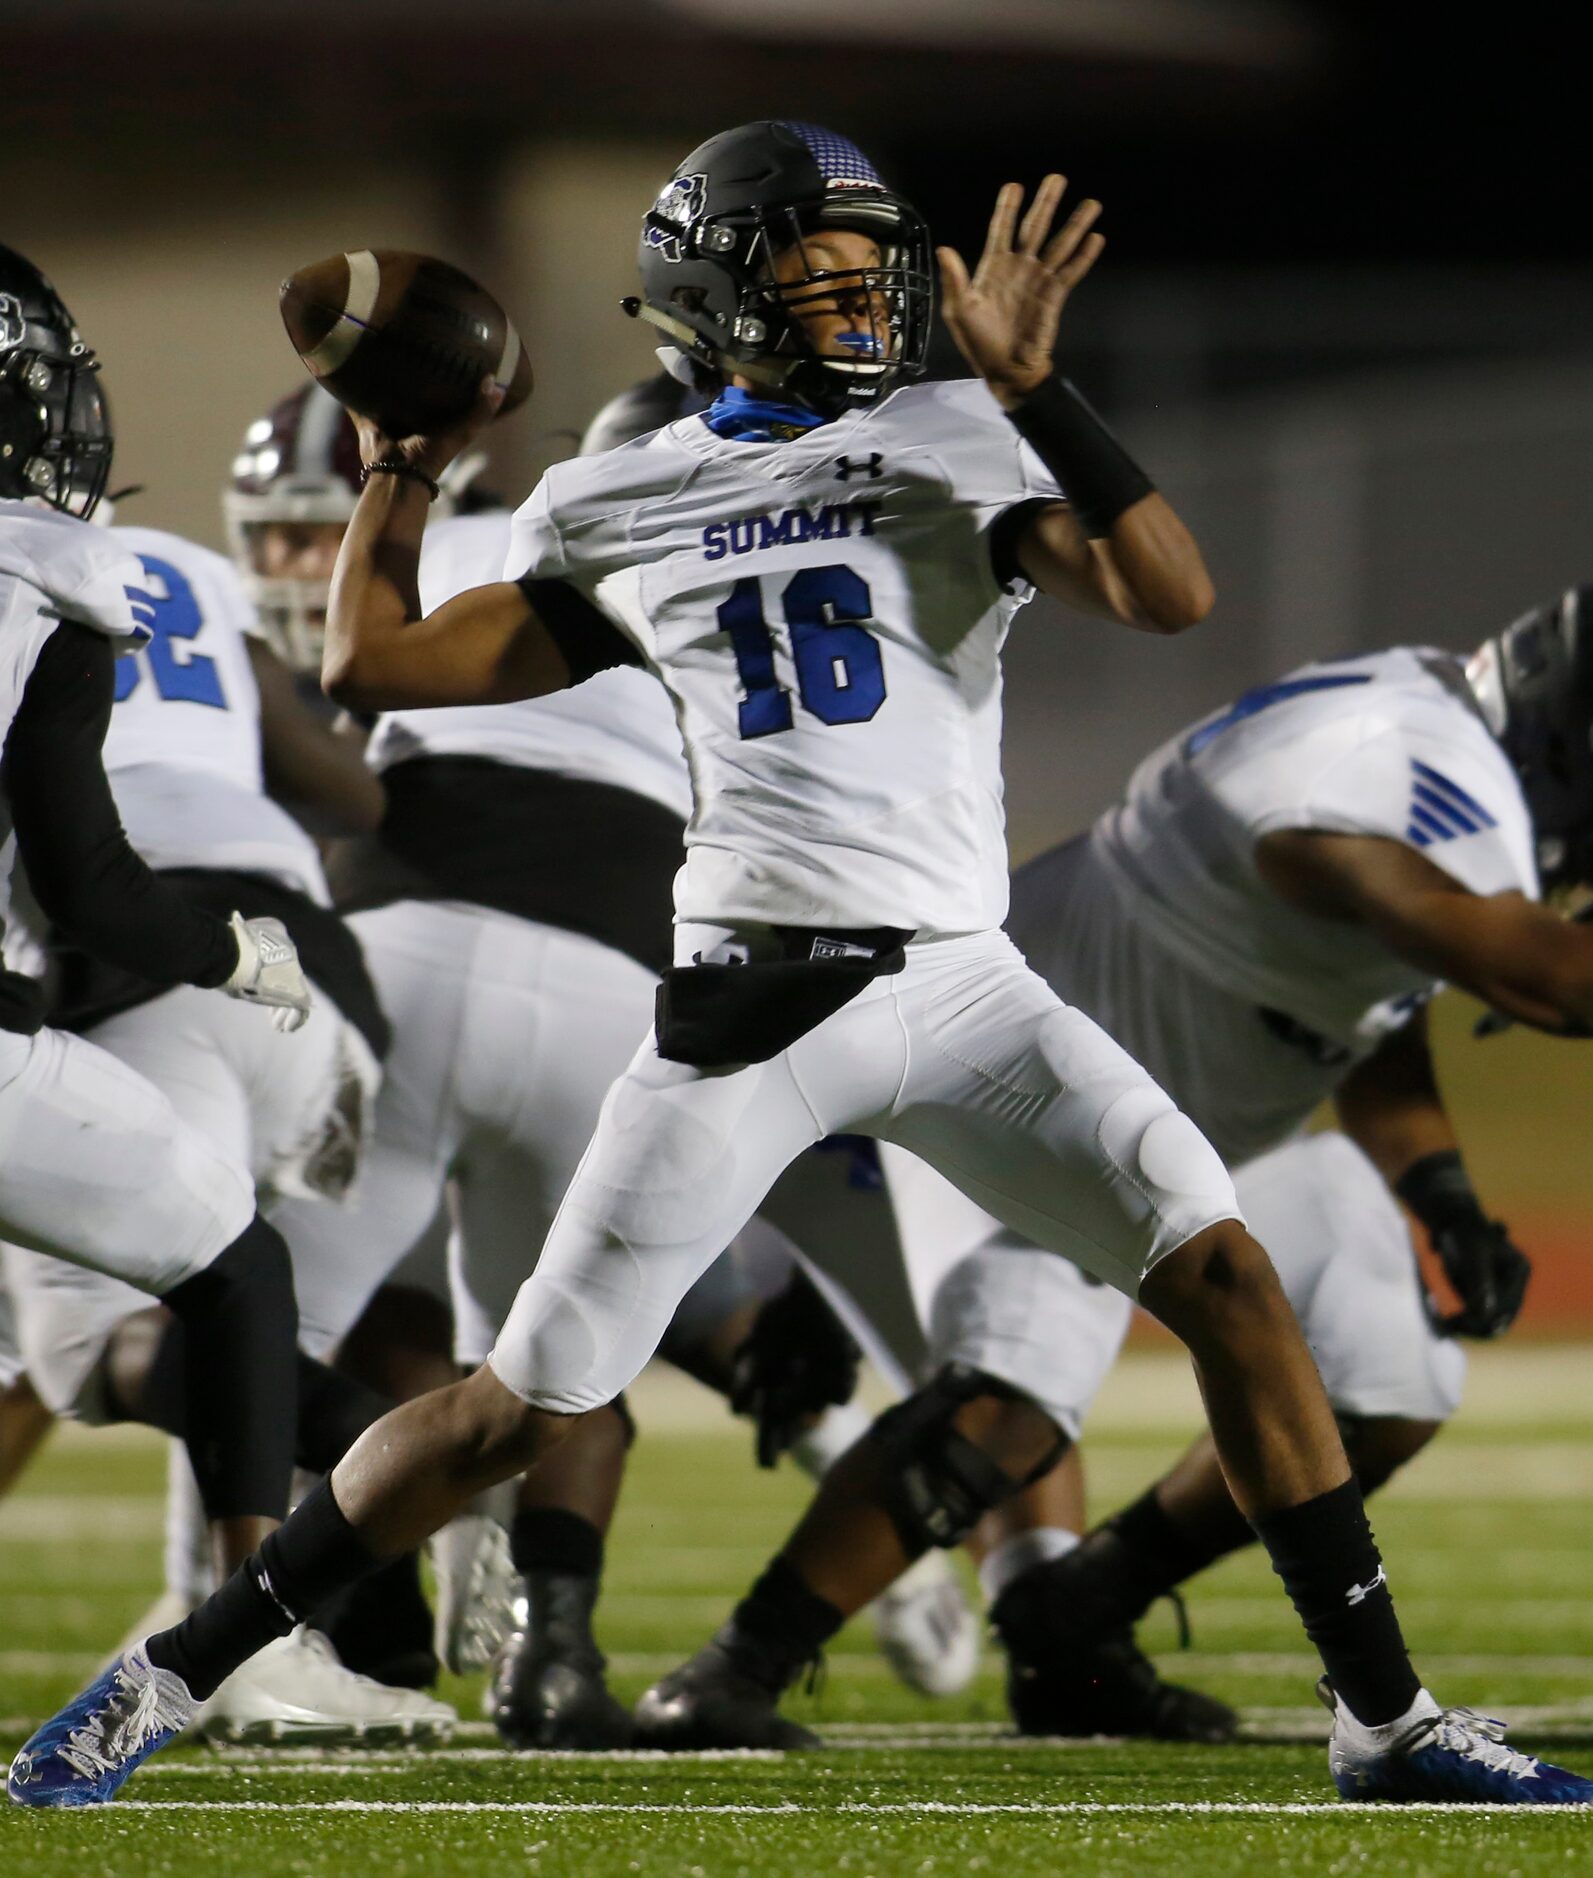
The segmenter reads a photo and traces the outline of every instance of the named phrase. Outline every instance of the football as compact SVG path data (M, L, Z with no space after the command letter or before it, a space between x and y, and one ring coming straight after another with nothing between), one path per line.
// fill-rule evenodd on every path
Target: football
M468 410L483 377L490 372L506 393L500 416L522 404L532 388L532 370L515 328L498 301L461 269L423 254L396 250L366 250L336 255L298 270L280 286L280 310L290 341L312 374L349 410L377 421L390 437L430 434L456 421Z

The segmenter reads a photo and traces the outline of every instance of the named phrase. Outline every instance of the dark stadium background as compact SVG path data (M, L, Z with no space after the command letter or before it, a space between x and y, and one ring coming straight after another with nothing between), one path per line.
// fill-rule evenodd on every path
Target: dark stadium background
M106 361L122 444L117 480L147 486L124 513L220 544L219 485L242 427L297 376L275 315L275 283L296 265L346 246L429 247L482 273L520 322L541 381L530 410L496 440L495 480L516 499L604 397L652 366L646 338L614 310L629 282L636 218L674 160L711 130L758 115L812 117L860 139L952 243L975 248L996 185L1057 166L1106 205L1107 254L1063 327L1067 365L1120 426L1201 535L1221 597L1204 628L1169 646L1034 610L1015 634L1008 665L1013 849L1019 857L1081 826L1119 787L1132 760L1190 717L1310 656L1405 640L1465 646L1593 568L1593 233L1585 77L1569 53L1569 8L1438 9L1306 0L498 0L274 0L61 0L51 9L0 0L0 234L51 271ZM1446 1016L1444 1062L1484 1189L1545 1258L1539 1323L1593 1322L1593 1168L1583 1122L1591 1061L1578 1048L1519 1038L1473 1046L1459 1012Z

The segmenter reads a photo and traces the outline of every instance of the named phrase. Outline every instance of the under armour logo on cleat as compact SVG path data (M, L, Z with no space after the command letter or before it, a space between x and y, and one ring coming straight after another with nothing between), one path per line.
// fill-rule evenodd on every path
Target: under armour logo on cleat
M1365 1585L1353 1584L1345 1594L1348 1606L1355 1607L1363 1602L1379 1587L1387 1584L1385 1567L1380 1563L1378 1571L1374 1578Z
M862 474L871 479L878 479L883 473L882 452L874 451L865 459L855 460L844 454L836 459L836 478L844 482L849 481L853 474Z

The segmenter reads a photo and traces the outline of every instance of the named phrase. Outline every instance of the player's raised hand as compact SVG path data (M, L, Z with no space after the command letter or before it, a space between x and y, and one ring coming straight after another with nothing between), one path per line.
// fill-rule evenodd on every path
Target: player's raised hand
M398 459L411 464L434 481L493 422L505 400L506 391L488 374L482 380L473 403L461 417L433 434L395 438L385 433L374 419L349 411L358 432L362 463L366 465Z
M964 357L1008 409L1017 404L1050 374L1059 321L1068 296L1090 270L1104 247L1104 236L1092 230L1102 205L1089 197L1079 202L1058 231L1050 233L1066 187L1066 178L1054 172L1044 178L1020 221L1024 192L1020 184L1008 183L999 190L984 249L972 276L957 251L939 247L943 317Z

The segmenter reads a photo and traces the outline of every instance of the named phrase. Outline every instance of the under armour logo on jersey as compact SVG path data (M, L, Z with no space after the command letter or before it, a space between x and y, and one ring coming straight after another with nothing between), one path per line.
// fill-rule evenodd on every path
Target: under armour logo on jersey
M1407 839L1420 848L1497 826L1496 819L1467 791L1437 770L1418 760L1412 758L1413 790Z
M875 451L863 459L855 460L845 454L836 459L836 478L844 482L849 481L854 474L864 475L871 479L879 478L883 473L882 453Z
M1375 1577L1365 1585L1353 1584L1345 1594L1347 1605L1353 1607L1360 1605L1379 1587L1386 1587L1387 1583L1385 1567L1380 1563Z

